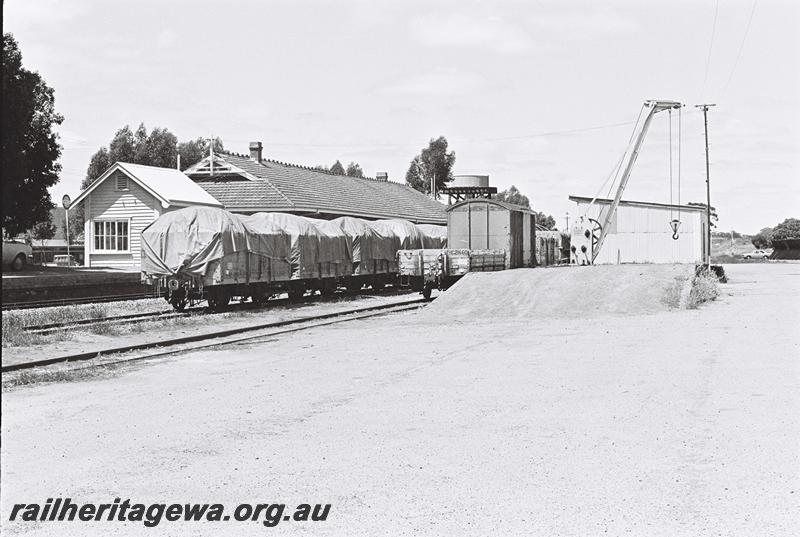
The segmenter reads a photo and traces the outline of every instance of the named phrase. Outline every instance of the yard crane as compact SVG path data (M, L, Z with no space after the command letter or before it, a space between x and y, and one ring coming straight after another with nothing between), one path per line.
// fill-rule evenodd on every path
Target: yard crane
M615 169L618 175L620 169L624 170L620 178L616 193L612 203L602 218L602 222L582 216L576 219L571 232L571 251L570 262L579 265L590 265L594 263L609 231L609 226L616 212L649 127L655 114L665 110L680 109L684 104L674 101L649 100L644 102L629 142L629 146ZM677 234L677 225L673 230ZM596 195L591 204L597 199Z

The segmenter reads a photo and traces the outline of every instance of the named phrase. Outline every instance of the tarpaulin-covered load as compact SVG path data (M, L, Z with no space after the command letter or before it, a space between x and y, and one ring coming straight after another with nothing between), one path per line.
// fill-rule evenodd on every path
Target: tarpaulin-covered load
M283 230L290 238L289 261L291 265L292 278L311 278L318 277L319 268L317 263L330 261L335 253L332 248L331 243L323 233L312 223L308 219L295 215L284 213L258 213L242 218L246 226L255 233L260 233L262 229L278 228Z
M397 237L398 242L397 249L418 249L423 248L423 235L415 225L407 220L397 219L388 219L369 222L371 226L384 235Z
M364 220L351 217L341 217L331 221L340 227L345 233L352 261L357 264L371 260L379 260L394 261L397 249L397 240L392 237L388 237L373 228Z
M441 249L447 247L447 227L445 226L429 224L416 224L423 236L424 249Z
M182 274L205 276L209 268L209 264L229 255L239 253L245 254L252 253L271 258L284 258L288 255L286 235L278 229L256 239L238 216L218 208L204 207L189 207L164 214L142 231L142 272L152 276L167 276Z
M310 218L305 218L310 222L320 231L326 244L324 248L321 248L321 256L323 250L329 258L323 259L320 262L346 263L352 262L346 234L339 225L332 221Z

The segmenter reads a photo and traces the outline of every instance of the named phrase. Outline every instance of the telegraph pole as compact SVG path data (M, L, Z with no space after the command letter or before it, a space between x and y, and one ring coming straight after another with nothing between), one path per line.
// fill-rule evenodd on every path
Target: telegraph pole
M698 108L702 108L704 116L705 148L706 170L707 210L706 209L707 223L707 240L706 263L710 271L711 257L711 212L710 189L709 157L708 136L708 130L707 113L709 108L715 106L715 104L702 104L694 106Z

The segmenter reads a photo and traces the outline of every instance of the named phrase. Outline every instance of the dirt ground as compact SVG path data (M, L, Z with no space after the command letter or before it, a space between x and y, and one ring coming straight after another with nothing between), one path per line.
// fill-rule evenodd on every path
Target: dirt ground
M422 313L407 313L321 328L256 344L183 355L124 370L110 379L17 388L2 395L2 534L83 535L602 535L800 535L800 301L800 264L732 265L721 298L698 309L602 318L576 316L548 321L486 317L449 323ZM154 529L119 522L9 523L12 504L68 495L75 501L111 502L116 496L140 502L222 502L232 510L239 502L332 503L327 522L286 522L267 529L259 522L163 523Z

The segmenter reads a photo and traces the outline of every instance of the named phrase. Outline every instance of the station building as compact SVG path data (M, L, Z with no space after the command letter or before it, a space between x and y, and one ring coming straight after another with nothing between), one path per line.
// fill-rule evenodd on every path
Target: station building
M197 205L223 208L234 213L282 212L323 219L350 216L367 219L404 219L415 223L445 225L447 221L446 206L403 184L388 181L385 175L378 179L334 175L318 169L263 159L261 142L252 142L249 155L222 153L207 157L185 171L117 162L73 200L72 207L84 206L84 265L88 267L112 267L134 270L140 265L140 243L141 231L165 212Z

